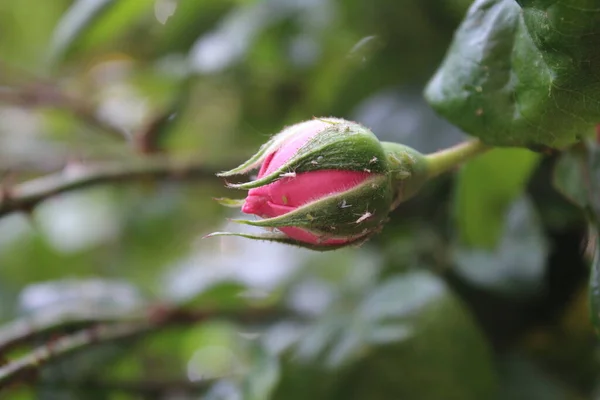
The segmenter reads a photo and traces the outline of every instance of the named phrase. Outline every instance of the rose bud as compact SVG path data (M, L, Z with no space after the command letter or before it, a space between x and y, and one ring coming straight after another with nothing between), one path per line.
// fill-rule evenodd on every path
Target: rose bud
M438 173L437 169L429 167L427 157L409 147L394 143L380 142L370 130L357 123L335 118L320 118L300 123L286 128L268 142L248 161L235 169L218 174L225 177L244 173L260 168L256 180L240 184L228 184L232 188L249 189L248 195L244 201L220 199L223 205L240 206L244 213L258 215L262 220L234 220L239 223L261 227L277 229L280 233L256 235L218 232L207 236L230 235L287 243L318 250L330 250L361 243L380 231L390 211L402 201L414 195L427 180Z

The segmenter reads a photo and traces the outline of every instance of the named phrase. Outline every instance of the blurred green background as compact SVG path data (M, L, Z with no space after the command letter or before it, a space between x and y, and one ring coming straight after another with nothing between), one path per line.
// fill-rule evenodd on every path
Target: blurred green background
M223 318L150 332L130 340L95 345L44 366L37 375L0 391L6 399L424 399L593 399L598 391L598 353L587 310L586 285L590 249L586 249L587 227L580 213L550 187L554 159L519 149L495 150L428 185L421 194L393 212L382 233L362 247L324 253L235 238L201 238L212 231L248 229L227 223L237 212L218 205L212 197L244 195L227 190L217 177L183 181L146 179L122 184L106 184L55 196L37 205L30 214L14 213L0 218L0 317L4 323L40 316L96 315L106 312L124 316L162 304L188 310L235 311L240 314L256 306L285 309L281 316L269 322ZM434 114L420 92L443 58L453 32L470 4L469 0L22 0L0 2L0 170L6 186L50 173L76 173L78 168L108 161L123 162L159 155L205 163L207 170L225 170L237 165L282 127L317 116L333 116L355 120L369 127L382 140L401 142L427 153L464 141L466 135ZM28 350L0 354L0 360L10 361ZM43 345L53 339L41 334L31 345Z

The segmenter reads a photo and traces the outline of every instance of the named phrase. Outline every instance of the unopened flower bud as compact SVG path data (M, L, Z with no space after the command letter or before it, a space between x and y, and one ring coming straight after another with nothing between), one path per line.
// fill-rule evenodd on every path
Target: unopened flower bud
M282 234L247 235L218 232L212 235L234 235L293 244L320 250L334 249L348 245L361 243L380 230L390 211L399 201L414 194L426 179L425 159L421 154L405 146L391 143L381 143L370 130L357 123L335 118L320 118L300 123L287 128L263 145L257 154L239 167L219 175L228 176L246 173L259 168L257 180L241 184L229 184L231 188L248 189L248 195L242 205L242 212L264 218L257 220L236 220L243 224L276 229ZM239 205L237 201L226 200L227 205Z

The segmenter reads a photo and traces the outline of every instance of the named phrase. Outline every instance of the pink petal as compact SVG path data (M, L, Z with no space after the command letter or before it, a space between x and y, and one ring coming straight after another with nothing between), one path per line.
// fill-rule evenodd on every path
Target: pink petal
M295 177L284 178L268 185L250 190L242 209L244 213L257 215L263 218L277 217L292 211L298 207L307 203L321 198L325 196L345 191L359 184L373 174L365 172L330 170L314 171L299 174ZM293 227L283 227L279 229L291 238L307 243L318 244L341 244L347 242L351 239L324 239L302 229Z
M263 218L271 218L285 214L307 203L329 195L345 191L359 184L372 175L366 172L334 170L321 170L296 174L296 176L280 179L268 185L250 190L242 209L244 213L257 215ZM274 152L269 155L262 164L258 174L258 179L277 170L296 154L300 148L316 135L325 129L329 124L323 121L314 119L290 128L295 130L286 141ZM321 238L303 229L294 227L283 227L278 229L291 238L307 243L323 245L343 244L354 239L327 239Z
M267 201L264 201L264 198L258 198L261 199L254 204L252 199L249 203L248 199L242 210L243 212L255 214L264 217L274 217L282 215L294 210L294 207L273 204ZM326 245L342 244L349 241L349 239L327 239L321 238L301 228L291 227L282 227L278 229L284 233L289 237L293 239L307 243ZM250 211L247 207L257 207L252 209L253 212L248 212ZM269 213L270 215L263 214L265 212Z
M269 202L273 204L295 207L300 206L328 195L345 191L359 184L372 175L371 173L356 171L326 170L321 170L302 173L297 174L295 177L283 178L276 181L268 185L250 190L247 197L246 202L251 203ZM252 210L254 207L248 204L248 211L241 210L244 212L255 214ZM271 216L269 212L262 213Z
M329 124L320 120L315 119L303 123L291 128L296 130L297 132L290 137L279 149L267 157L267 158L263 163L259 172L258 178L271 173L278 169L290 159L305 144L313 137L329 126Z

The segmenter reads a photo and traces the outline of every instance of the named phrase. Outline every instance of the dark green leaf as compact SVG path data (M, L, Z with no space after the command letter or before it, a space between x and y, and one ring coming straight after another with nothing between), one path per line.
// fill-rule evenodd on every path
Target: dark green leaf
M556 188L577 205L583 209L590 222L592 229L592 238L594 245L594 256L592 261L589 285L590 317L597 332L600 336L600 147L595 143L587 143L568 152L563 154L555 168L554 183Z
M425 96L436 110L460 128L492 145L562 148L593 132L594 125L600 120L600 91L597 86L600 79L600 15L597 2L588 0L552 1L476 0L459 29L443 63L427 87Z
M186 307L195 307L203 309L208 309L215 308L227 310L241 309L249 304L248 300L244 296L250 289L245 285L241 283L230 281L218 282L200 291L189 298L184 300ZM173 296L182 296L173 292Z
M417 272L392 277L377 287L354 307L346 303L335 304L316 325L300 332L299 341L287 350L286 367L282 372L282 382L276 394L287 399L306 398L308 393L316 398L373 399L401 398L430 399L450 398L471 399L489 398L494 390L494 379L489 350L478 329L459 303L437 277L423 272Z
M174 14L168 18L162 31L157 41L157 53L182 52L186 52L192 46L196 39L208 30L214 27L229 10L236 4L242 2L239 0L179 0L176 4L176 8Z
M538 295L543 292L545 268L548 247L541 227L532 205L526 198L521 198L513 203L503 220L504 230L499 246L493 251L480 249L458 248L455 255L455 271L465 279L476 286L507 296L520 299Z
M88 46L106 42L130 27L142 13L152 10L153 2L149 1L127 0L77 0L64 15L56 27L50 48L50 60L54 63L60 63L64 58L68 57L73 50L79 46Z
M279 381L281 372L278 359L273 355L268 352L264 348L258 347L254 352L253 357L254 361L243 383L243 399L248 400L261 400L271 398L272 393Z
M112 0L77 0L63 16L55 30L50 50L50 55L52 60L58 60L68 53L73 45L84 31L88 27L101 17L116 1Z
M502 357L499 366L502 384L499 399L522 400L581 400L582 398L558 379L544 371L530 359L524 355L514 354L510 354Z

